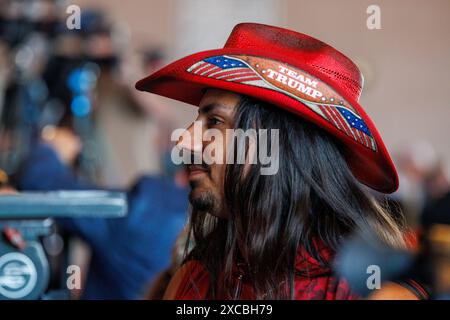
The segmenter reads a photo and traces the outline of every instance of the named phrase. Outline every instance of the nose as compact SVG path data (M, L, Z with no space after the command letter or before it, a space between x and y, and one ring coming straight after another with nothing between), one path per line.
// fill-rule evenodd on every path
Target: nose
M184 149L194 154L200 153L201 155L203 149L202 132L202 125L201 121L194 121L183 133L179 138L176 144L176 148Z

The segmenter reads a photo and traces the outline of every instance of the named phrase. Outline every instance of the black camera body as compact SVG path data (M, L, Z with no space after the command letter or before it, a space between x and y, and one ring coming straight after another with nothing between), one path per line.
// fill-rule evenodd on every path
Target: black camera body
M49 284L50 270L48 258L43 246L42 239L54 233L54 219L63 218L99 217L108 218L114 218L123 217L127 210L126 198L124 194L119 192L93 191L59 191L57 192L48 192L26 193L0 196L0 228L2 235L0 242L0 300L23 299L51 299L51 295L45 295ZM68 292L68 288L60 288L64 291Z

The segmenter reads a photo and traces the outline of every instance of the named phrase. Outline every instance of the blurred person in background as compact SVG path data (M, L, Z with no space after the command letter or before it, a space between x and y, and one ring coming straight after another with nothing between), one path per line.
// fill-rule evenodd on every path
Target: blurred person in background
M395 154L396 165L398 169L400 184L399 189L391 197L400 203L408 223L412 227L418 227L420 220L420 214L426 205L437 191L429 190L428 186L434 189L439 186L435 185L435 179L432 173L438 169L439 165L439 158L436 152L428 142L424 141L416 141L416 142L405 144Z
M97 128L98 137L101 141L101 150L105 159L110 159L100 168L101 177L100 181L103 185L116 186L125 186L142 174L158 174L163 172L164 168L162 155L163 151L161 141L167 141L169 136L162 130L165 122L158 118L158 100L147 101L149 106L153 106L155 110L149 107L143 108L142 102L137 99L128 84L124 84L122 72L130 61L122 60L114 67L106 71L102 71L98 80L96 104L98 108L96 112ZM133 153L133 157L128 156Z
M42 75L48 59L49 51L58 21L55 2L42 0L40 1L6 1L2 4L0 38L9 48L5 51L10 63L8 67L0 71L7 80L0 89L3 97L1 112L0 134L2 138L0 165L10 174L15 170L19 159L25 153L30 141L36 133L40 114L45 107L48 96L48 89Z
M425 188L427 196L427 201L426 205L432 204L435 201L439 199L443 196L450 191L450 171L447 165L440 159L430 171L425 178Z
M418 232L420 239L419 254L413 272L432 288L433 295L433 299L441 299L446 300L450 299L450 188L448 172L442 162L438 162L434 169L430 172L426 179L425 185L428 197L420 217L420 224Z
M376 194L380 201L384 202L391 212L404 215L408 227L405 234L410 249L414 252L419 252L421 245L422 237L425 232L428 218L436 208L436 204L445 201L445 196L450 190L450 176L444 160L428 142L421 140L405 144L395 152L395 160L398 170L400 183L399 188L396 192L386 197Z
M126 187L141 174L148 173L158 174L162 171L159 131L155 124L156 115L145 112L129 86L130 80L125 87L121 81L120 68L122 64L120 57L127 45L118 46L116 42L128 40L121 39L116 27L102 11L86 9L81 12L81 28L71 30L66 27L66 5L61 2L45 0L3 1L0 16L0 42L5 44L1 51L0 63L9 67L0 70L0 106L1 116L0 132L1 140L0 165L9 174L13 174L29 146L38 139L41 131L47 125L61 125L72 128L81 139L84 146L77 164L77 172L95 183L111 187ZM132 157L125 156L131 153L136 156ZM155 152L146 152L151 148Z
M92 249L92 258L83 299L135 299L143 296L156 274L169 265L171 248L184 223L187 206L185 171L162 164L162 155L154 124L155 112L145 112L130 89L131 80L125 86L121 80L122 52L115 42L115 26L102 11L85 9L81 13L81 29L69 30L66 25L66 3L48 0L10 1L2 0L0 15L0 168L4 169L6 178L1 186L4 191L10 190L9 179L22 190L97 189L102 187L128 187L130 215L120 220L94 219L59 220L59 225L63 230L86 241ZM161 59L155 56L141 62L149 64Z
M58 219L59 226L64 230L83 239L90 246L92 253L86 283L83 289L82 299L136 299L143 298L149 286L160 272L170 265L170 253L177 237L185 224L187 207L187 178L183 168L178 168L171 177L157 176L142 176L127 193L129 210L126 218L114 219L86 218L82 219ZM69 129L59 128L45 134L43 142L33 147L22 165L16 180L19 190L36 190L34 191L98 189L97 187L78 179L71 168L81 148L80 140Z

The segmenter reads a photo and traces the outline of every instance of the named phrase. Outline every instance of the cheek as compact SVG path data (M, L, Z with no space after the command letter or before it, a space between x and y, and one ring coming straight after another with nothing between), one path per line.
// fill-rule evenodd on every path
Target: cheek
M227 134L226 129L208 129L205 133L203 137L203 159L205 163L211 167L218 165L226 164L228 157L228 149L232 149L231 144L232 134ZM227 147L230 146L230 148Z
M215 164L211 166L211 178L215 186L216 187L220 189L221 189L221 186L223 186L225 174L226 165L224 164Z
M233 143L234 137L234 135L230 133L230 134L224 136L223 146L224 150L224 162L225 164L228 160L230 163L234 162L234 153L236 146L235 147Z

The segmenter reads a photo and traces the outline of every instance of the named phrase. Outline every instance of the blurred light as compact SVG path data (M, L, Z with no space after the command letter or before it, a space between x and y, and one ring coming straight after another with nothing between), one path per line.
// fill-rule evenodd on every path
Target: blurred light
M72 90L70 91L78 93L80 92L79 77L80 79L80 69L77 68L70 73L68 78L67 83L68 87Z
M19 49L15 57L15 62L18 68L22 70L30 68L31 65L33 60L34 56L33 50L28 46L24 46L20 49Z
M56 135L56 129L54 125L46 125L42 130L41 135L42 139L48 141L50 141L54 139Z
M71 72L68 78L68 85L72 92L78 94L85 93L94 88L97 78L96 69L89 65L82 68L78 68Z
M71 105L71 109L73 114L78 117L83 117L89 114L91 110L91 103L88 97L84 95L78 95L72 100Z
M97 80L100 75L101 71L99 66L98 65L98 64L91 62L87 62L84 67L84 69L91 71L94 75Z

